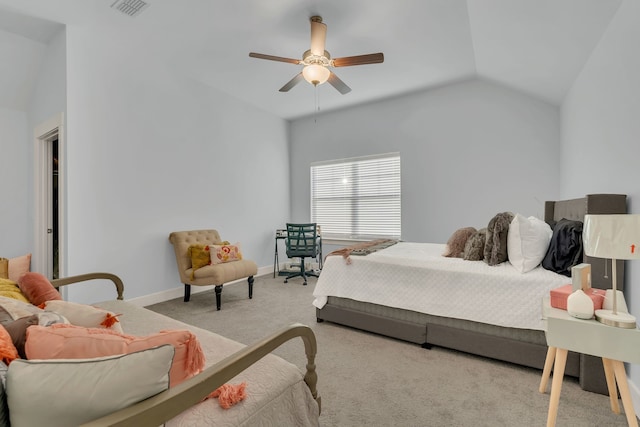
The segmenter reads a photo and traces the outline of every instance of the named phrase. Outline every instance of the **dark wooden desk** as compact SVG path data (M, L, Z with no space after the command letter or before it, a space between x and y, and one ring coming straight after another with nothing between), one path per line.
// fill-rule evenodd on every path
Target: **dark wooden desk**
M274 261L273 276L275 279L276 275L286 275L290 272L280 271L279 266L278 241L283 240L287 238L286 231L287 230L283 230L284 234L279 233L280 230L276 230L275 238ZM322 267L323 258L322 251L322 240L321 236L318 236L319 243L318 262L318 267L321 271Z

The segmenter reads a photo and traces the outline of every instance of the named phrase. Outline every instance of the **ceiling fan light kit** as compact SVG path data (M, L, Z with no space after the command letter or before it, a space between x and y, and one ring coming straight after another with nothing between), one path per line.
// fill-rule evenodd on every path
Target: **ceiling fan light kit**
M305 80L315 86L325 83L328 79L330 75L329 69L324 66L317 64L312 64L304 67L302 73Z
M326 32L327 28L320 16L313 16L310 18L311 26L311 48L304 53L301 60L251 52L249 56L254 58L271 60L296 64L305 66L301 72L295 76L280 89L281 92L287 92L303 79L315 86L320 85L328 81L332 86L342 94L348 93L352 90L328 68L333 67L349 66L382 63L384 59L383 53L378 53L331 59L329 52L325 50Z

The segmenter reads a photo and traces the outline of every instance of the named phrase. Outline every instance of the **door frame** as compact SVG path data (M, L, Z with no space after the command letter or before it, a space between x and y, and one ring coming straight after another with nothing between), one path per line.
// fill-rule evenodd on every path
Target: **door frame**
M52 270L52 255L50 237L47 231L52 220L51 207L51 181L52 159L50 142L55 135L58 140L58 234L58 277L66 277L66 255L67 251L66 240L66 151L64 117L64 113L60 112L34 127L34 235L35 245L34 256L32 260L33 270L41 272L50 277Z

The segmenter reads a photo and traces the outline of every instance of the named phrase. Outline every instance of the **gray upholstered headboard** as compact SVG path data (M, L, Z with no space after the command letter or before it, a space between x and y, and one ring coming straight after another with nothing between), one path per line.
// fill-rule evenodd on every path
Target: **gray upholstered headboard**
M545 222L551 224L563 218L574 220L584 221L584 215L589 214L627 214L626 195L614 194L591 194L583 198L558 201L547 201L545 204ZM611 261L598 258L592 258L585 255L583 258L583 262L591 264L592 276L592 286L597 288L606 289L611 289ZM624 261L617 261L617 269L618 281L617 288L620 290L624 289ZM605 269L607 273L608 278L605 278Z

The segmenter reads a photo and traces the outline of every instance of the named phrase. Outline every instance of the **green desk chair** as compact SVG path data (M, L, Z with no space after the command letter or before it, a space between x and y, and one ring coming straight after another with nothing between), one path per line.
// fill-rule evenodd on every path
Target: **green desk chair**
M319 251L319 240L317 234L317 230L316 223L297 224L287 223L286 253L289 258L300 258L300 270L290 274L285 278L284 282L287 283L289 278L301 276L305 282L302 284L307 285L307 276L319 277L315 271L305 271L305 258L317 258Z

